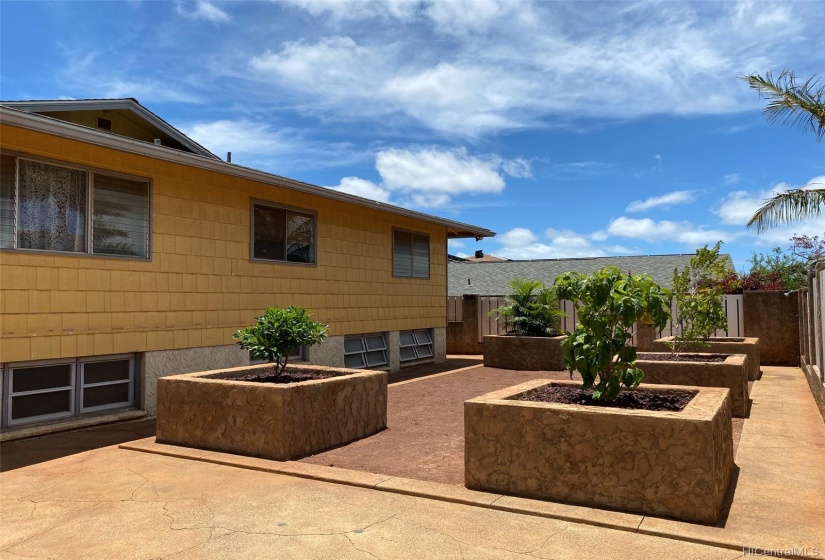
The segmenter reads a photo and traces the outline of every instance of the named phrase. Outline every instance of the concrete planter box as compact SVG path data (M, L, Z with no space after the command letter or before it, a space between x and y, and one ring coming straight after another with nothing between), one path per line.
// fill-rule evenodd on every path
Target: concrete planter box
M695 353L738 354L743 354L747 356L748 381L754 381L759 378L760 368L760 355L758 343L760 339L752 337L729 338L723 337L711 337L705 344L697 345L689 345L684 348L684 352ZM671 336L654 340L652 352L671 352L671 347L670 343L676 337Z
M733 450L729 391L721 388L692 388L697 396L680 412L655 412L511 400L531 390L548 385L581 387L579 382L535 380L465 401L465 485L471 489L663 516L690 521L712 523L718 520L733 468ZM644 388L653 392L680 387L658 386Z
M378 432L387 426L387 372L295 365L288 369L310 368L344 372L346 376L287 384L276 384L205 378L216 373L228 373L236 378L269 366L260 365L163 377L158 382L156 438L158 442L168 443L279 460L289 460L323 451Z
M484 366L506 369L517 370L546 371L560 371L565 369L563 364L561 343L567 336L543 337L534 337L499 335L484 335L483 340L483 360Z
M748 407L748 393L747 356L742 354L725 355L725 362L673 361L645 360L645 353L638 353L636 364L645 373L642 384L661 384L700 387L722 387L730 389L731 410L733 416L743 418L747 415ZM700 356L715 356L715 354L705 354L695 353Z

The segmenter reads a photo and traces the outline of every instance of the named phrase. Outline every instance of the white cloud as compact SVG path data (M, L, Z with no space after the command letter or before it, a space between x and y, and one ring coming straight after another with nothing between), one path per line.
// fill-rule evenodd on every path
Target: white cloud
M740 174L738 173L730 173L732 174L727 174L723 176L724 184L728 185L732 184L736 184L739 182L740 178Z
M524 228L515 228L500 234L495 237L495 240L506 247L511 248L522 248L534 243L539 239L531 230Z
M560 229L549 228L544 231L542 240L531 230L524 228L514 228L493 238L501 246L494 252L499 256L512 259L544 259L598 257L619 254L631 254L637 251L618 245L603 247L594 246L592 242L593 236L584 235L568 229Z
M390 203L390 194L389 192L373 182L355 177L343 177L338 186L331 186L326 188L381 202Z
M416 151L397 149L384 150L378 153L376 159L376 167L387 189L405 191L415 191L419 193L453 195L468 193L499 193L505 188L505 182L498 170L501 164L500 159L495 157L484 158L469 155L465 149L445 150L427 148Z
M518 178L532 178L533 176L531 168L531 162L523 158L516 158L502 162L502 169L507 175Z
M273 131L265 124L242 119L237 121L227 120L222 120L210 122L202 122L181 126L181 131L206 147L217 155L222 156L227 152L231 151L236 154L251 153L255 154L280 153L289 147L289 141Z
M446 207L456 195L499 194L505 187L505 181L500 172L507 161L495 155L478 156L470 155L464 148L456 149L422 148L413 150L393 148L379 151L376 155L375 166L381 178L380 184L355 177L346 177L336 186L330 188L385 202L406 206L433 208Z
M757 2L744 10L731 3L695 5L667 3L604 4L588 10L585 19L578 7L539 2L467 1L375 2L294 0L291 4L315 16L326 15L336 20L329 24L338 35L319 40L316 44L288 43L279 51L268 51L252 59L252 67L278 79L281 85L315 101L304 105L307 113L382 119L403 117L444 134L470 137L529 127L544 127L551 116L556 124L582 117L617 119L663 114L691 115L726 114L760 106L757 96L745 96L734 76L756 69L775 66L772 62L790 58L795 49L793 39L816 31L813 7L797 2L791 10ZM775 27L742 26L743 16L752 21L775 21ZM358 26L355 21L381 17L379 32L370 22ZM657 164L661 169L662 157L657 153Z
M666 220L656 221L649 218L635 219L622 216L611 221L606 229L607 233L613 236L644 240L653 243L668 241L676 241L692 246L697 246L716 242L718 240L729 241L739 237L741 233L707 228L693 224L688 221L672 221Z
M671 192L661 196L648 198L643 201L635 201L630 203L625 210L628 212L636 212L645 211L657 207L662 207L667 208L674 205L683 204L687 204L693 201L695 197L693 191L684 191Z
M179 1L175 3L176 11L181 16L191 19L200 19L216 23L222 23L230 21L230 17L227 13L216 6L208 0L196 0L194 9L190 11L186 9L185 4Z

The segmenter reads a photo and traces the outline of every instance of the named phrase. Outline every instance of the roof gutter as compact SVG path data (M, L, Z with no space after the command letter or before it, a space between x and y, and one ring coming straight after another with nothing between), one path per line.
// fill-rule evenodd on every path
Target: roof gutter
M276 175L226 162L212 157L184 152L167 147L109 134L49 117L0 106L0 122L13 126L72 139L96 145L230 175L356 205L441 225L446 228L448 238L473 238L477 240L497 235L487 229L418 212L340 192Z

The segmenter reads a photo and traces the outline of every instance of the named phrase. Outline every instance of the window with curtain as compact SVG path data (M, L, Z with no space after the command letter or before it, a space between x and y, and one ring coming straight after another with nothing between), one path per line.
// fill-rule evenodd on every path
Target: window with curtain
M253 207L253 259L301 263L315 263L316 259L315 250L315 235L316 219L313 214L301 212L269 205L256 203Z
M399 231L393 231L393 275L397 277L429 278L430 245L428 235Z
M0 163L0 248L9 248L149 258L149 181L120 178L101 173L19 158L3 154Z
M87 183L87 172L28 160L19 160L17 235L17 248L69 252L84 252L86 248Z

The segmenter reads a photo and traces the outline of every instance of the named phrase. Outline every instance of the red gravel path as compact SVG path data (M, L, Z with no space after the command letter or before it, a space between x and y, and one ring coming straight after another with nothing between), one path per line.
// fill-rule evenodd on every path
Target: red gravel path
M302 459L304 462L428 481L464 485L464 447L463 402L468 399L534 379L570 379L567 372L512 371L479 366L450 374L430 377L390 385L388 391L388 428L380 433L333 450ZM742 419L734 419L734 453L741 433Z

